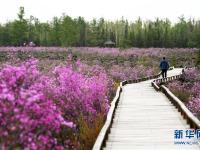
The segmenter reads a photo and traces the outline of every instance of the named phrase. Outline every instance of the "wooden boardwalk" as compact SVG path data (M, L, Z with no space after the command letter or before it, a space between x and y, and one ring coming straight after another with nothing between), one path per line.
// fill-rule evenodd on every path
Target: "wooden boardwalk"
M174 144L175 139L174 136L174 130L183 130L190 129L189 125L186 122L181 115L177 110L171 103L163 93L155 91L151 84L152 80L148 80L143 82L125 85L122 90L120 100L117 108L111 129L106 142L106 147L102 148L105 150L187 150L200 149L198 145L178 145ZM168 76L179 75L182 69L175 69L168 72Z

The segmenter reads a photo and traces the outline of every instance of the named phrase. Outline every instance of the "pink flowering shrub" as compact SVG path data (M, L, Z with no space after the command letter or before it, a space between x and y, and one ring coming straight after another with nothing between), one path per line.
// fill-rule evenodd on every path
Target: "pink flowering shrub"
M47 74L43 74L38 70L37 61L33 59L15 66L8 65L1 68L0 71L0 145L0 149L42 149L66 149L64 148L76 149L76 145L74 145L71 136L76 135L78 138L79 122L79 118L84 118L87 124L93 124L97 114L101 114L105 116L109 108L108 97L108 83L110 82L105 73L97 70L90 75L79 72L81 64L77 64L77 71L70 65L57 67L51 72Z
M96 72L94 71L92 75L83 74L78 71L74 70L72 66L66 66L62 67L56 67L52 73L50 78L46 77L42 79L41 86L45 91L49 98L51 98L61 110L66 118L72 120L76 122L78 117L81 115L85 117L88 121L92 121L92 120L96 114L101 113L106 114L108 110L109 106L107 94L108 94L108 85L109 81L106 74L102 72Z
M193 86L191 91L192 91L193 98L187 103L187 106L190 111L200 119L200 82L196 82Z
M145 77L153 75L155 75L155 71L151 68L146 68L143 66L142 65L133 67L126 67L115 65L111 68L112 69L108 71L109 73L112 77L114 79L118 81L129 80L134 80Z
M181 80L179 81L174 81L168 84L168 88L178 97L184 102L185 102L186 106L193 114L199 118L200 118L200 72L198 69L194 68L192 69L186 70L182 76Z
M194 97L196 97L200 96L200 82L195 82L193 85L191 90Z
M183 75L183 79L185 83L186 82L193 84L195 82L200 81L200 74L199 76L200 72L198 69L192 68L190 69L185 71Z
M196 96L198 97L193 97L192 100L189 101L186 106L187 106L188 109L196 116L200 119L200 95Z

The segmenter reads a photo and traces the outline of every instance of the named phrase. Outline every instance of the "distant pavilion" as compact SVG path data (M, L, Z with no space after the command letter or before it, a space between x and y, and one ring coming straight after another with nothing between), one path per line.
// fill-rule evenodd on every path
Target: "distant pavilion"
M112 40L107 40L104 44L105 47L115 47L115 42L111 41Z

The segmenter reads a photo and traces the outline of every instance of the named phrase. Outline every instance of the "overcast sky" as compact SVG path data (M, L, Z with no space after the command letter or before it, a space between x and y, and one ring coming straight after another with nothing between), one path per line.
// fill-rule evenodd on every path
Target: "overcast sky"
M196 19L200 19L200 0L0 0L0 22L4 23L7 21L16 19L19 8L21 6L25 7L26 18L32 15L35 17L39 18L40 21L44 21L51 20L55 16L59 17L64 13L74 18L75 17L80 16L84 17L88 21L94 18L98 18L103 17L106 19L113 20L119 19L123 16L127 19L131 21L135 20L140 16L143 20L149 19L153 20L157 17L162 18L169 18L173 22L177 22L179 16L183 15L187 18L191 17Z

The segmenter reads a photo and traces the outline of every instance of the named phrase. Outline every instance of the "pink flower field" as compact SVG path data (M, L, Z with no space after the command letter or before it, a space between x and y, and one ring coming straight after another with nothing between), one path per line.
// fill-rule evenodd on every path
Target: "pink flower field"
M41 73L38 69L38 60L32 59L15 65L6 65L1 68L0 73L0 125L0 141L1 149L13 149L18 147L25 149L57 149L72 148L76 149L77 145L72 137L76 134L80 128L80 118L83 117L85 122L92 127L96 116L101 114L104 118L109 108L109 87L110 81L105 72L97 68L89 68L89 70L82 70L81 64L77 64L77 70L74 70L70 64L66 64L65 66L58 66L47 74Z
M11 149L17 149L34 150L39 149L44 150L53 149L57 150L72 149L91 149L99 132L103 125L112 100L115 94L116 89L120 81L132 79L136 79L157 74L159 71L158 65L161 58L165 56L169 59L170 63L179 66L192 65L195 63L193 59L196 55L197 49L166 49L152 48L146 49L132 48L124 50L116 48L95 48L89 47L81 48L73 48L69 52L69 48L51 47L1 47L0 50L0 141L0 149L4 150ZM174 91L188 88L189 94L184 97L187 102L186 105L195 115L199 114L200 103L199 84L199 72L192 70L186 74L184 84L180 82L174 82L168 85ZM74 60L73 56L77 56L77 60Z

